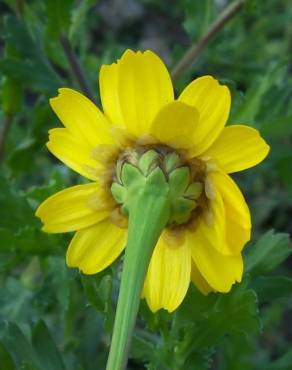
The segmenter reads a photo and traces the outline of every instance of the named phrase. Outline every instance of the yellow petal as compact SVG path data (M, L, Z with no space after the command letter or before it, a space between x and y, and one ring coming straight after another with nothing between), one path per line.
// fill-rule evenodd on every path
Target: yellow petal
M81 230L77 231L68 248L66 260L69 267L78 267L84 274L94 274L104 269L114 262L114 261L122 252L126 244L126 229L122 229L111 223L109 219L105 219L97 224Z
M40 217L44 225L43 230L47 232L54 233L73 231L90 226L109 216L109 210L106 203L104 203L104 197L97 183L91 183L89 184L74 186L61 191L46 199L39 207L36 212L36 216Z
M109 125L106 119L100 110L86 97L78 92L68 88L62 88L58 90L59 94L57 97L50 99L50 103L52 108L66 128L76 136L81 142L85 142L93 147L99 144L109 144L113 142L109 133Z
M77 137L73 136L69 130L64 128L57 128L49 131L49 141L47 144L48 149L61 161L81 175L89 179L93 180L97 180L97 170L101 165L92 157L93 149L89 144L78 139Z
M221 172L214 172L209 174L211 177L215 187L220 193L223 198L224 205L229 211L231 216L236 219L239 223L248 228L251 228L251 221L250 212L247 204L242 193L239 188L231 177Z
M228 292L236 281L241 282L243 271L243 263L241 255L224 255L218 252L210 243L203 230L199 227L195 232L188 232L187 235L186 242L190 245L191 249L192 257L199 271L212 289L219 292Z
M257 130L247 126L241 125L232 125L224 129L221 134L211 147L203 155L209 156L215 160L223 171L227 173L231 173L243 170L254 166L262 161L267 155L270 148L263 138L262 138Z
M196 129L198 125L199 115L196 108L190 106L179 101L175 101L167 104L162 108L156 116L151 126L150 134L161 143L166 144L172 147L186 149L191 148L193 145Z
M154 250L147 273L143 293L150 308L154 312L162 308L163 308L170 312L174 311L181 303L187 292L190 281L191 265L191 257L190 246L185 244L179 245L170 245L167 240L162 234Z
M128 49L123 55L121 59L118 63L118 92L121 111L123 116L125 125L129 133L138 137L144 134L148 134L150 129L151 123L158 112L163 106L174 99L172 83L168 72L164 64L159 57L152 52L148 50L142 53L140 51L136 53Z
M203 76L190 83L183 91L179 98L179 100L194 107L198 110L200 117L199 125L196 131L196 144L191 155L197 156L204 152L207 148L211 146L222 130L228 118L229 112L230 110L231 98L229 90L226 86L220 85L217 80L210 76Z
M124 126L124 122L123 117L121 111L118 90L119 63L114 63L110 65L102 65L99 75L100 94L104 113L113 125Z
M212 246L217 249L219 253L226 254L231 254L230 248L228 246L226 242L226 215L225 208L221 194L217 190L213 197L209 202L208 209L205 210L200 223L200 227L209 241Z
M230 251L236 254L240 253L246 243L250 240L251 232L251 219L248 206L239 188L229 175L219 172L215 172L210 174L217 190L219 191L223 199L225 208L226 222L226 241Z
M212 291L213 290L207 282L202 275L194 262L195 261L192 261L191 278L191 279L193 283L202 294L206 295Z

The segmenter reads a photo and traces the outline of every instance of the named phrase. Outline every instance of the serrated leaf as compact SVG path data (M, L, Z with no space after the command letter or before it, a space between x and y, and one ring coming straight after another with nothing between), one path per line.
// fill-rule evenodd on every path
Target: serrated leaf
M220 295L208 318L205 322L203 321L197 330L192 345L197 349L206 347L216 343L223 335L230 334L254 333L258 331L260 327L257 308L257 300L255 292L251 290L241 291L239 287L234 289L232 293L227 295Z
M33 38L24 22L16 17L9 15L4 18L4 29L3 36L6 43L6 47L12 47L16 51L12 57L11 53L0 61L0 71L9 77L23 84L30 89L36 90L50 94L54 93L61 83L60 79L52 67L44 52L44 49L39 38Z
M26 86L33 90L44 92L52 96L60 85L60 82L56 75L42 65L32 60L27 61L23 60L19 60L15 58L6 58L0 61L0 71L5 75L21 83L26 84L27 80L29 80L30 84Z
M270 230L259 239L254 245L249 248L245 257L245 271L253 275L259 275L267 273L273 270L287 258L292 252L291 245L288 234L282 233L276 233L272 230Z

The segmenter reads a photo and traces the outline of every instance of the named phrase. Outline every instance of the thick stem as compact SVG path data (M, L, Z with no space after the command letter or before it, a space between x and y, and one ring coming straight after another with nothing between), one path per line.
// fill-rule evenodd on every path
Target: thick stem
M129 215L128 241L125 254L123 270L114 328L109 357L106 370L121 370L125 369L127 361L130 343L134 328L139 307L141 293L145 277L152 253L160 235L168 220L170 210L168 192L168 186L156 187L155 188L146 186L135 198L131 204Z

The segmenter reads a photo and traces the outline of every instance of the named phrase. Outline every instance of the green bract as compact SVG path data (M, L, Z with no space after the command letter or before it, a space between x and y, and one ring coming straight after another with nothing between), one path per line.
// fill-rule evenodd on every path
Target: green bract
M116 172L116 181L112 183L111 190L116 201L122 205L122 211L125 215L129 215L131 204L139 192L144 191L145 187L151 192L156 194L158 185L164 183L166 190L169 209L168 225L175 224L182 224L186 222L190 219L192 211L196 208L197 204L196 200L201 196L203 187L202 183L198 182L191 182L190 168L182 162L179 155L174 152L164 154L163 151L158 152L152 148L139 155L137 151L129 153L127 157L119 160Z

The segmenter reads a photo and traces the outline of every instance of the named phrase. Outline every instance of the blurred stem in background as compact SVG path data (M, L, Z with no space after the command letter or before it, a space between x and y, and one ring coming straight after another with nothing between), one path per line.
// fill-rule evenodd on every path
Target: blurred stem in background
M73 74L75 77L81 89L84 93L90 100L94 102L95 101L94 96L86 77L84 72L79 62L77 57L74 52L70 44L70 42L67 36L63 34L60 37L60 42L70 66Z
M6 138L9 132L12 122L12 115L8 113L4 116L2 128L0 136L0 160L1 162L4 154L4 150Z
M227 7L224 10L213 23L207 31L199 40L188 49L181 59L173 69L171 74L173 81L178 80L185 71L191 67L194 62L214 36L224 27L224 25L238 13L244 4L246 0L238 0L233 2Z

